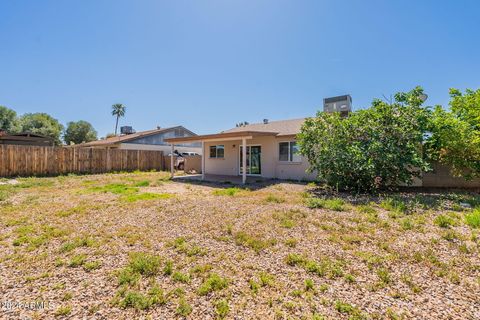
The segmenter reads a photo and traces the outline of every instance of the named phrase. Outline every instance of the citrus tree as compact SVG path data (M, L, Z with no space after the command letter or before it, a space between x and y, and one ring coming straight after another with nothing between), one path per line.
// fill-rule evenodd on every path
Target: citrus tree
M423 89L418 87L407 93L397 93L392 103L379 100L374 100L370 108L350 113L348 117L342 118L339 113L331 113L319 112L316 117L307 119L304 124L298 137L301 152L308 160L310 164L309 170L315 172L319 180L334 188L362 192L367 192L403 184L408 185L413 183L415 177L419 177L421 172L430 169L429 164L423 157L422 145L429 126L429 109L422 106L424 100Z
M480 89L475 91L467 90L463 95L458 89L451 89L450 94L451 98L449 110L445 110L439 106L435 108L432 114L431 121L430 136L425 144L425 150L430 159L450 167L453 174L457 176L462 176L468 179L476 177L480 177Z

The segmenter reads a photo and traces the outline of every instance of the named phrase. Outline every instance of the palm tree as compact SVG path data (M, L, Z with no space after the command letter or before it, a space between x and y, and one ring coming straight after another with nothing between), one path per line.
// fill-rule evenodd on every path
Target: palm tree
M115 135L116 137L117 133L117 130L119 118L124 116L125 115L126 107L122 104L119 103L112 105L112 115L115 116L116 116Z

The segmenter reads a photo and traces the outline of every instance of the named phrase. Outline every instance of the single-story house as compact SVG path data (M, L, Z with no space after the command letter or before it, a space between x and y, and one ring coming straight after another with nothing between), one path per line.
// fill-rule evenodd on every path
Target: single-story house
M167 155L170 151L170 145L164 140L171 138L195 137L196 134L182 126L174 126L176 127L160 128L152 130L130 133L85 143L74 145L74 147L110 148L137 150L147 150L162 151ZM197 142L178 143L175 150L179 152L195 152L201 155L201 144Z
M54 139L41 135L33 133L27 132L15 134L8 134L2 130L0 133L0 145L17 145L40 146L54 146L55 144Z
M305 172L309 165L306 159L299 154L296 136L300 131L305 118L270 122L266 120L262 123L242 125L219 133L186 137L169 138L164 140L171 144L171 150L176 149L178 144L201 142L202 156L202 178L205 178L205 174L227 176L241 176L244 184L248 176L256 176L264 178L270 178L304 180L315 180L315 174Z

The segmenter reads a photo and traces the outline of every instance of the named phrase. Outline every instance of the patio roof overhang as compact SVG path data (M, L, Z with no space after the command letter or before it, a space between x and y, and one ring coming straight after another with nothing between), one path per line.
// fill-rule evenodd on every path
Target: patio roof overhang
M218 141L238 140L247 139L252 139L253 137L264 136L277 136L279 132L255 131L241 131L237 132L226 132L215 134L201 135L186 137L168 138L163 141L172 144L190 142L195 142Z

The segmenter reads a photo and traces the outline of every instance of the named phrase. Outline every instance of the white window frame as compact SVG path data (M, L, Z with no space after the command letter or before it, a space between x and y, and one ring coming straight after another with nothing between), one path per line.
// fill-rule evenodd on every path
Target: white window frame
M301 155L298 155L299 159L297 160L293 160L293 155L291 155L291 143L293 143L297 144L297 141L293 140L289 140L287 141L278 141L278 161L285 164L288 163L292 163L296 164L301 163L303 159ZM288 143L288 155L287 159L289 160L280 160L280 144L283 143Z
M223 144L219 144L217 145L210 145L209 148L209 158L212 159L224 159L225 157L225 145ZM222 147L223 151L223 156L221 157L218 156L218 150L220 146ZM210 151L212 147L215 147L215 157L212 157Z

